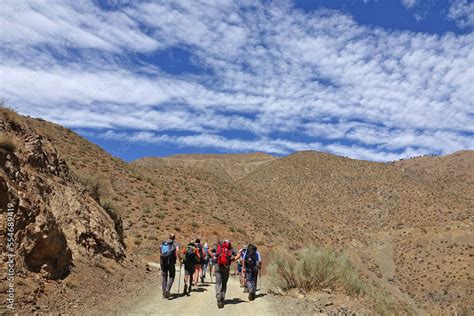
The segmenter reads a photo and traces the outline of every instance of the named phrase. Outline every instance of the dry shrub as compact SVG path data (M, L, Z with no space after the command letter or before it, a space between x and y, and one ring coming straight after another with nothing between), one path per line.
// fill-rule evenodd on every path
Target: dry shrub
M268 275L272 285L281 291L288 291L292 289L296 289L305 293L320 290L324 288L330 288L334 290L342 290L348 294L353 295L361 294L372 302L370 304L377 313L384 315L397 314L413 314L413 310L405 304L395 301L391 295L374 284L369 284L363 283L353 265L347 257L326 249L312 246L301 250L294 256L282 249L276 250L271 253L271 261L268 268Z
M12 153L16 151L18 146L15 140L11 137L4 134L3 134L1 135L0 136L0 148Z
M349 260L345 255L338 255L331 251L323 248L314 247L310 247L299 251L296 256L290 255L287 251L281 250L274 251L272 255L272 261L269 266L268 271L269 276L273 285L281 290L286 291L293 289L298 289L303 292L309 292L319 290L325 288L342 289L349 294L358 294L364 292L364 286L353 266Z
M119 237L122 244L123 246L124 244L123 240L124 236L123 221L121 216L118 211L116 206L112 199L106 196L107 197L100 197L100 204L111 218L113 220L115 229Z
M107 182L105 178L99 175L79 174L78 176L80 181L84 184L87 189L92 196L98 199L101 197L104 197L108 195L110 190Z
M7 119L10 123L17 126L21 126L23 121L21 117L18 113L11 109L5 106L5 104L0 102L0 113L2 113Z

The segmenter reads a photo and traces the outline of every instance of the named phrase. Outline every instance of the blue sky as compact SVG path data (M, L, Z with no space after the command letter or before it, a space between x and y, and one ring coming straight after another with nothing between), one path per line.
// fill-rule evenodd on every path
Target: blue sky
M49 120L67 126L117 156L129 161L144 156L164 156L179 153L231 153L261 151L283 156L301 150L318 150L359 159L386 161L426 154L447 154L474 146L474 2L465 0L402 0L238 1L162 1L158 2L126 0L82 1L1 1L0 97L20 113Z

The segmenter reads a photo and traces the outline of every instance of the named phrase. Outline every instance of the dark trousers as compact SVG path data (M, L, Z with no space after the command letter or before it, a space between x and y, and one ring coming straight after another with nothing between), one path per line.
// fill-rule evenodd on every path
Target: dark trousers
M227 283L229 278L230 272L230 266L228 267L216 265L215 267L216 279L216 283L215 287L216 291L216 298L219 300L223 299L224 301L227 288Z
M184 268L185 272L185 276L189 276L189 286L191 286L193 282L193 276L195 272L195 264L193 263L189 264L185 264Z
M162 290L165 291L170 291L172 287L174 281L175 275L175 262L170 260L162 260L160 263L161 267L162 281Z
M246 274L247 288L250 294L251 293L255 293L257 288L257 282L258 274L258 270L251 272L247 271Z

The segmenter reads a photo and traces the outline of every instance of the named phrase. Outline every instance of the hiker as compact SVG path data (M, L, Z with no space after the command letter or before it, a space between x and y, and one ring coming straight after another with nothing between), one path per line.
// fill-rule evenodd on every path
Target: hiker
M227 288L227 283L229 278L230 272L230 266L232 262L235 258L237 254L232 248L230 240L225 240L218 243L214 253L212 252L215 264L216 286L215 285L216 292L216 296L218 308L223 308L224 304L225 296Z
M202 268L201 283L205 283L204 282L206 275L206 271L208 266L210 262L210 258L209 249L208 243L206 242L203 247Z
M176 262L179 252L179 245L175 241L175 235L170 233L169 239L162 242L160 248L160 262L162 278L162 292L163 298L169 298L171 289L174 281L176 271L175 266Z
M240 285L241 288L244 288L244 293L246 292L247 288L246 286L245 275L243 272L243 255L244 255L247 248L247 245L244 245L239 251L235 259L237 262L237 271L239 275Z
M195 286L196 284L197 286L200 276L201 276L201 283L205 283L204 282L202 278L202 267L204 256L203 250L203 246L201 243L200 239L199 238L195 240L195 245L199 253L199 259L195 266L195 277L193 282Z
M217 246L215 244L214 247L208 251L209 259L209 271L211 279L211 283L212 281L212 277L215 276L215 266L216 264L214 260L213 259L215 255L216 249Z
M183 293L189 295L192 289L193 275L195 271L195 266L198 261L199 263L199 253L196 247L194 242L189 242L187 247L182 250L180 258L180 262L184 264L184 269L185 273L184 280L184 289Z
M253 244L249 244L242 259L243 259L243 270L246 277L247 287L249 294L249 300L252 301L255 299L256 293L258 273L262 266L261 257L260 253L257 251L257 247Z

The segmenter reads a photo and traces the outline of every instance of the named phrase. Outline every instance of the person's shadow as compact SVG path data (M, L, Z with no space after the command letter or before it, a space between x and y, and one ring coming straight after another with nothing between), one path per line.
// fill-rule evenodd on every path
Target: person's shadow
M172 293L168 299L168 300L172 300L186 296L187 296L186 294L182 293Z
M243 300L239 298L234 298L232 299L227 299L225 300L225 304L235 305L237 304L244 303L248 303L248 302Z
M255 298L255 299L263 297L267 295L267 293L260 293L256 295Z
M204 288L195 288L193 289L192 289L191 293L183 294L185 293L174 293L170 294L170 298L167 300L171 300L178 299L178 298L190 296L193 292L194 293L204 292L208 290Z
M208 283L202 283L197 286L201 287L208 287L211 285Z

